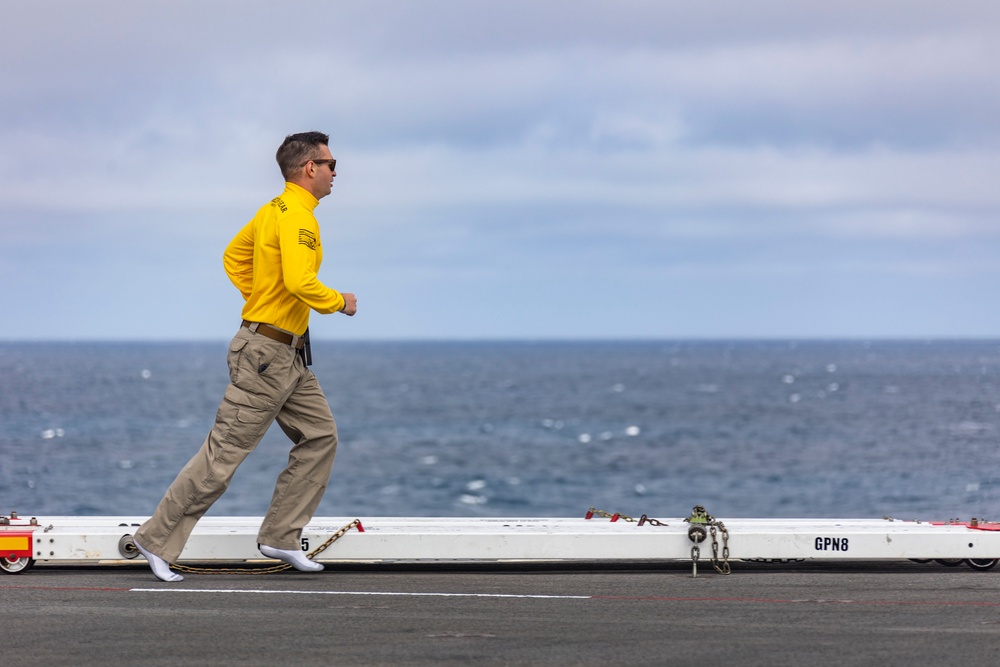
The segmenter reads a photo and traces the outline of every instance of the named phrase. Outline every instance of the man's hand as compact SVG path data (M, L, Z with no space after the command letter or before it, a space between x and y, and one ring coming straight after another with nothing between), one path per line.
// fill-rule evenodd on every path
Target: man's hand
M340 312L352 317L357 311L357 299L353 293L341 293L345 301L345 306Z

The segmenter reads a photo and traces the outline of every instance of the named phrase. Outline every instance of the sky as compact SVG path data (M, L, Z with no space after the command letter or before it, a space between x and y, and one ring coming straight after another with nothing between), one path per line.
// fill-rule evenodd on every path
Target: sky
M221 252L239 229L284 186L273 155L286 134L308 130L327 131L339 168L333 191L317 208L325 255L319 277L326 285L358 296L358 315L312 315L312 337L343 340L877 338L1000 337L1000 4L993 0L694 1L424 0L417 2L264 1L0 0L0 340L228 340L240 320L241 298L222 270Z

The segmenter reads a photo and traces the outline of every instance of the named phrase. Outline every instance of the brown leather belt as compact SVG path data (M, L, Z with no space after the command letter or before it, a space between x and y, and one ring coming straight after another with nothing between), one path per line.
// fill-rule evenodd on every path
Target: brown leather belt
M303 349L305 342L304 337L297 336L284 332L264 323L254 323L243 319L241 327L246 327L258 334L285 344L295 347L295 349ZM256 330L252 327L256 324Z

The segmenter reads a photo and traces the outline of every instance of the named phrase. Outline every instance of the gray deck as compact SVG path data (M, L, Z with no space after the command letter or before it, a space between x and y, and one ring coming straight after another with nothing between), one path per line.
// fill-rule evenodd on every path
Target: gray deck
M0 575L4 617L4 665L36 665L486 665L995 665L1000 663L1000 568L985 572L906 562L735 563L732 576L720 576L704 563L696 579L686 564L549 567L490 567L342 566L314 574L295 572L266 575L190 575L180 584L159 583L142 563L116 567L38 567L19 575Z

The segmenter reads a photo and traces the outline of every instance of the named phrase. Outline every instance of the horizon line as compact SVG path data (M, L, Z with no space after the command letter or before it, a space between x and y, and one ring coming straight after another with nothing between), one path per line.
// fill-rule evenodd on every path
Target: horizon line
M802 343L815 342L925 342L1000 342L1000 334L993 336L971 335L791 335L683 336L594 336L580 337L558 336L488 337L458 337L338 338L334 337L312 338L312 342L327 343L367 344L400 343L407 344L504 343L540 344L549 343L669 343L692 342L737 343L747 342ZM218 343L231 341L229 337L197 337L167 338L145 337L124 338L108 337L53 338L0 338L0 344L117 344Z

